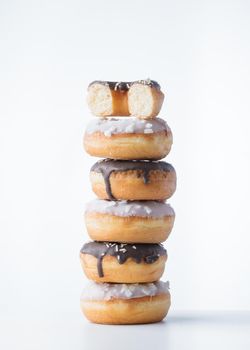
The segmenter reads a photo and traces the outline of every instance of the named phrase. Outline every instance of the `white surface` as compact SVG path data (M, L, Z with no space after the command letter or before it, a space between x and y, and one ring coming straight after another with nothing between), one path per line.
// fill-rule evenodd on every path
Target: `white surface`
M178 191L170 201L177 214L174 230L166 245L169 256L165 277L170 280L174 310L219 310L250 309L249 199L250 157L249 120L250 109L249 96L250 78L249 73L250 51L250 2L234 0L121 1L73 0L16 1L2 0L0 6L0 231L1 238L0 271L0 319L14 325L6 331L13 343L18 339L36 342L35 334L51 344L73 344L80 348L79 340L88 337L94 342L99 339L95 326L86 326L91 332L86 336L80 316L72 321L67 319L72 310L78 310L83 277L78 258L79 248L87 238L82 219L84 203L94 198L88 178L88 170L95 160L82 151L82 137L85 126L91 118L85 102L85 89L92 79L131 80L150 77L159 81L167 96L160 116L165 118L174 132L174 147L168 159L176 167L178 175ZM183 326L176 321L166 333L168 341L181 342L188 336L190 341L196 341L196 325L190 324L181 338L177 333ZM32 320L31 310L35 310L44 323L21 322L20 328L15 326L24 317ZM225 345L235 334L223 328ZM151 335L144 329L166 330L161 328L141 328L147 343ZM48 314L61 315L63 309L63 313L57 326ZM220 345L219 329L212 326ZM65 334L68 328L70 332L79 332L77 337ZM233 340L240 339L240 330ZM207 330L207 342L211 341ZM201 336L198 342L206 342Z
M78 315L73 316L69 314L65 314L60 318L53 317L45 320L16 320L13 322L8 322L0 323L2 336L0 339L0 348L7 350L19 349L22 350L52 350L56 349L65 350L73 349L78 350L118 350L178 350L182 349L189 350L201 350L222 349L233 350L237 349L242 350L248 350L250 346L250 339L249 335L250 323L250 313L196 313L174 314L172 313L166 321L158 324L133 326L107 326L90 324Z

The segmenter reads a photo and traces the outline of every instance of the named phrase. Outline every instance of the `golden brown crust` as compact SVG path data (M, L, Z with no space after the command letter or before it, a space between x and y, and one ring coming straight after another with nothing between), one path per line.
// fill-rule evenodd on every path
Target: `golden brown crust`
M162 294L151 297L147 297L131 299L115 299L108 301L81 301L81 310L88 320L95 323L106 324L129 324L152 323L161 321L167 315L171 302L170 292L165 294Z
M164 271L165 263L167 259L167 255L161 256L153 264L148 264L144 262L137 263L130 258L123 264L119 264L116 257L110 256L104 256L102 262L104 277L99 277L97 267L97 258L92 255L84 253L80 253L80 259L81 265L86 276L90 279L96 282L124 283L141 283L154 282L160 279Z
M85 134L84 139L84 147L87 153L96 157L116 159L127 160L141 160L139 159L158 160L164 158L170 151L173 140L171 132L169 128L168 132L164 131L147 134L131 133L133 134L115 134L109 137L100 132L96 132L92 134Z
M126 243L160 243L165 241L168 237L173 227L175 216L153 217L139 217L135 216L123 217L104 213L86 212L85 215L85 221L88 233L91 239L98 241L106 241Z
M119 200L165 200L171 197L175 191L176 187L176 175L175 171L170 171L166 172L161 170L156 170L150 171L149 180L147 184L144 183L141 171L135 170L128 170L130 171L114 172L110 175L110 181L113 197ZM90 178L93 191L100 199L109 199L102 174L92 171L90 173Z
M153 98L154 102L152 111L150 115L146 117L149 118L156 117L159 113L161 109L164 99L165 96L164 95L160 90L154 88L152 91Z

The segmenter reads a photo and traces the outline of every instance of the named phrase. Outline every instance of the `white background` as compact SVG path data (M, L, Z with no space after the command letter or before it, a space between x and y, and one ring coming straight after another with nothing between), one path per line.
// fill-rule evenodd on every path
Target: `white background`
M250 154L249 120L250 56L249 24L250 4L247 0L207 1L203 0L149 1L120 1L72 0L24 1L2 0L0 4L0 230L1 239L0 274L0 319L7 321L63 318L79 316L79 296L84 280L79 263L78 252L87 237L83 222L84 203L93 198L88 177L89 168L97 160L85 154L82 147L82 137L86 124L92 119L85 102L87 84L94 79L113 80L135 80L149 77L158 81L167 96L160 116L168 121L174 134L174 143L171 154L166 159L176 167L178 178L178 190L170 201L177 214L175 227L166 245L169 256L164 277L171 281L172 311L231 310L250 310L249 202Z

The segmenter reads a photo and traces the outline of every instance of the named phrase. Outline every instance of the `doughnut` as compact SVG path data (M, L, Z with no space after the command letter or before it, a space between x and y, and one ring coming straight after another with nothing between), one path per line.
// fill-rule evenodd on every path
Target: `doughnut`
M165 241L168 237L172 229L174 223L175 215L174 211L170 205L164 202L152 201L135 201L131 202L127 201L112 201L96 199L90 202L86 205L85 216L85 222L88 233L91 239L97 241L107 241L125 243L160 243Z
M121 200L164 200L170 198L176 190L176 174L172 165L162 161L157 162L151 161L122 161L107 159L96 162L92 167L90 173L90 178L93 191L100 199Z
M97 116L130 116L130 115L145 119L152 118L158 115L160 111L164 99L164 95L162 92L159 84L153 80L148 79L146 80L141 80L133 82L121 82L99 81L94 81L90 83L88 90L87 103L92 113Z
M85 274L88 278L97 282L128 283L144 283L157 281L163 274L167 257L167 252L161 244L127 244L107 242L90 242L84 244L80 252L80 259L83 270Z
M101 324L129 324L152 323L161 321L167 315L171 302L171 297L169 291L169 283L160 281L155 283L137 284L120 284L98 283L90 281L88 285L83 290L80 301L81 309L83 313L89 321Z
M118 118L102 119L98 118L93 120L87 127L84 137L84 146L87 153L96 157L126 160L148 159L157 160L164 158L170 151L172 144L172 133L166 122L160 118L156 118L149 121L143 120L136 118L116 119Z

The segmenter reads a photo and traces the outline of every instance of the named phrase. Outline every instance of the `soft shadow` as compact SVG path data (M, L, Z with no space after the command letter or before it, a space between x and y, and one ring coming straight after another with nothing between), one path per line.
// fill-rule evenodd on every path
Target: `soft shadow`
M198 313L194 313L174 314L169 316L167 320L170 324L193 324L191 323L208 324L235 325L239 325L250 324L250 311L239 312L235 311L236 312L220 312Z
M89 324L85 325L84 330L84 343L88 345L88 350L96 349L100 348L101 343L101 350L108 350L117 348L120 350L137 350L142 348L147 349L161 350L165 348L166 334L168 323L166 322L162 322L154 324L134 325L101 325ZM162 335L163 331L165 334L165 338L163 339Z

